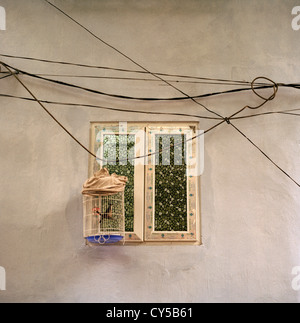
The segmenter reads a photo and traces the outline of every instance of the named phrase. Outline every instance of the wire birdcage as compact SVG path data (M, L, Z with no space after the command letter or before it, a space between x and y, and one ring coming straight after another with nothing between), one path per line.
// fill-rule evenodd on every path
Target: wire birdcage
M83 196L84 218L84 237L88 242L93 243L105 244L106 243L115 243L124 240L125 234L124 200L124 191L116 194L107 196L89 196L87 195Z
M94 175L94 177L85 183L85 189L83 192L83 233L87 243L98 244L100 245L109 244L120 242L125 242L125 222L124 199L124 190L127 179L126 177L119 177L115 174L113 174L111 180L106 169Z

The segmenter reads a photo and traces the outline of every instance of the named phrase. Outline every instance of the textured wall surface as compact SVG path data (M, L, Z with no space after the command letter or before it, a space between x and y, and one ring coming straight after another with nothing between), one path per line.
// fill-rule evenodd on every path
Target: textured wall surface
M36 103L0 97L0 265L6 269L6 291L0 291L0 302L294 302L300 301L300 293L292 289L292 268L300 265L300 209L299 188L279 171L243 137L229 125L225 124L205 136L205 170L201 180L202 246L134 246L99 248L85 248L82 236L82 215L81 188L88 175L88 155L59 128ZM293 0L212 0L125 0L64 0L51 0L104 39L153 72L158 72L250 81L261 74L279 82L299 82L300 31L291 29L292 9L297 3ZM138 69L135 65L85 32L42 0L1 0L0 5L6 9L7 31L0 31L0 53L131 69ZM300 129L298 116L273 114L234 121L236 125L293 177L300 181L299 147ZM193 102L144 102L115 99L57 86L23 76L23 80L40 99L87 103L130 109L208 114ZM150 121L146 115L77 107L49 106L50 111L85 145L89 144L89 121ZM182 95L161 82L148 82L64 79L73 82L111 93L138 96L172 97ZM225 116L244 106L258 104L262 102L249 91L200 100L204 104ZM1 58L4 62L35 73L114 75L108 71L95 71L6 58ZM276 99L262 107L260 112L299 108L300 91L280 88ZM190 95L225 89L218 86L178 82L178 86ZM0 81L1 93L28 96L25 90L11 77ZM151 121L198 120L195 118L151 116ZM208 129L215 121L203 120L200 129Z

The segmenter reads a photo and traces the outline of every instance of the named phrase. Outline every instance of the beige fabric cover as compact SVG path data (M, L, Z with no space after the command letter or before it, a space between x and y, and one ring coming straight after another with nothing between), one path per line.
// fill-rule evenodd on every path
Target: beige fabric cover
M83 187L82 194L87 195L110 195L118 193L124 191L128 178L124 176L119 176L115 174L110 175L106 168L102 168L99 172L95 173L94 176L89 179L84 183Z

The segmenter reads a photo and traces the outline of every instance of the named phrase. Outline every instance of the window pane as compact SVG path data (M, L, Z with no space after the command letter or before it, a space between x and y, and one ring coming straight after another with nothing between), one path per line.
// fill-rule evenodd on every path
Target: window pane
M187 168L185 158L185 148L184 144L185 140L185 136L180 134L160 134L155 136L155 141L156 151L162 150L163 152L156 156L155 175L155 231L188 231L187 210L187 176L186 178Z
M115 173L122 176L126 176L128 179L125 190L124 195L125 219L125 232L134 232L134 175L135 171L133 159L135 155L135 135L104 134L103 139L103 157L109 161L102 166L107 168L110 174Z

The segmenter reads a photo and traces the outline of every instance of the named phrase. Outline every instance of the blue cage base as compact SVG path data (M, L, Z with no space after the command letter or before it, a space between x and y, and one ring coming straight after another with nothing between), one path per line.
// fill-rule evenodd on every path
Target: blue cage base
M116 243L122 240L125 237L118 235L94 235L96 236L91 236L86 238L87 241L91 243L100 244L111 244Z

